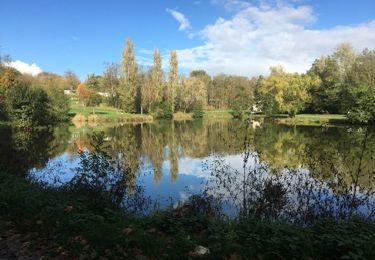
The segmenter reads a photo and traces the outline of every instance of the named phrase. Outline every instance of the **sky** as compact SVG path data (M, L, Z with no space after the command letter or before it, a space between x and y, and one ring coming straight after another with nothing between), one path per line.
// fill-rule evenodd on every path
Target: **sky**
M267 75L271 65L283 65L288 72L305 72L314 60L322 55L329 55L340 42L350 42L358 52L365 48L375 49L375 0L369 0L237 0L166 0L162 1L140 0L58 0L0 0L0 52L12 56L12 66L25 73L36 75L43 71L61 74L68 70L74 71L83 80L90 73L101 74L108 62L120 62L122 49L128 37L134 41L137 62L146 68L152 64L152 50L157 47L163 55L163 69L168 70L168 55L170 50L177 50L180 72L185 74L194 69L204 69L212 75L223 73L247 76Z

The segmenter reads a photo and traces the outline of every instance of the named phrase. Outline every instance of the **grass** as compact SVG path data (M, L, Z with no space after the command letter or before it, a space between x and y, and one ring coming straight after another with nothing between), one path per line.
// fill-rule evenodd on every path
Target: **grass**
M231 110L207 110L205 111L204 112L204 118L219 118L228 119L232 118L232 115L230 114Z
M76 101L72 101L69 113L70 117L73 118L78 115L83 116L83 119L77 117L76 121L92 122L99 123L134 122L132 123L153 122L153 117L150 115L133 114L125 113L118 109L102 104L97 107L86 107ZM345 115L335 114L299 114L292 118L285 114L277 114L269 117L277 123L299 125L320 125L343 124L349 124L349 122ZM209 119L232 119L231 110L206 110L204 113L204 118ZM173 118L178 121L192 120L192 113L175 112ZM254 117L268 117L264 115L254 115ZM95 113L95 117L91 116ZM89 120L89 115L92 118Z
M346 124L350 124L349 120L347 119L345 115L339 114L299 114L292 118L290 117L286 114L279 114L270 116L260 115L262 114L258 114L253 116L256 118L268 118L277 123L285 124L298 125L313 125L311 126L318 125L331 125Z
M375 259L375 223L356 219L339 222L327 220L318 220L310 226L303 226L253 219L238 221L221 219L194 209L194 207L181 207L158 212L146 217L137 217L124 214L113 206L109 201L95 199L82 193L70 191L66 189L52 189L29 183L22 178L0 172L0 233L11 230L28 238L30 251L36 250L51 258L98 258L103 257L111 259L125 258L149 259L180 259L194 258L193 251L199 244L210 250L209 258L214 259L349 259Z
M97 107L88 107L84 106L76 101L72 101L69 113L69 117L73 118L80 114L80 115L84 116L84 120L81 119L77 121L88 121L89 117L91 116L91 121L96 121L97 123L126 122L132 122L136 123L147 122L152 122L153 120L152 116L148 115L134 114L125 113L118 109L102 104ZM92 116L94 114L96 115L95 120Z
M125 113L121 110L102 104L97 107L90 107L84 106L77 101L72 99L69 114L73 121L80 122L94 121L98 123L133 122L152 122L153 120L152 116L150 115L133 114ZM229 110L208 110L204 112L204 118L229 119L232 117ZM192 120L192 113L175 112L173 116L174 120L179 121ZM88 120L89 116L91 116L94 114L97 116L95 120ZM76 120L74 118L77 116Z

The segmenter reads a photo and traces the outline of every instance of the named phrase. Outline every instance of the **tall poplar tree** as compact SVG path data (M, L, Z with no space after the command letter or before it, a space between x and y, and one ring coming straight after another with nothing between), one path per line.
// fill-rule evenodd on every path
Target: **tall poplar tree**
M175 101L176 95L176 91L178 87L178 64L177 55L176 51L171 51L170 54L170 69L169 73L168 92L168 103L170 104L172 112L174 112Z
M160 53L157 48L156 50L155 48L153 55L153 65L151 75L152 86L153 90L154 100L155 103L159 103L162 101L163 93L163 76L162 65L162 61Z
M131 39L128 39L126 43L126 47L123 49L122 54L123 79L121 90L121 101L123 110L130 113L136 111L136 100L138 81L138 65L137 65L134 53L134 47Z

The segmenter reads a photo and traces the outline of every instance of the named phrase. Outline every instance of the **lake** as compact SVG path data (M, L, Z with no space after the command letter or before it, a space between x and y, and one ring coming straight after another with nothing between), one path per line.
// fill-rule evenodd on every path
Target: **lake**
M1 168L10 172L21 173L31 180L58 187L72 180L81 161L80 152L87 153L100 149L115 161L126 165L128 177L122 185L130 187L138 185L144 188L144 195L157 202L160 208L186 201L192 194L206 193L214 197L226 198L235 196L241 202L247 195L237 196L236 192L242 188L253 189L255 184L261 179L263 191L265 181L264 176L283 183L288 182L288 190L292 194L289 198L302 197L300 187L301 183L307 187L307 179L314 190L313 194L324 191L324 198L340 195L335 202L343 200L342 194L370 194L374 187L374 176L375 162L374 158L375 138L375 130L349 126L297 126L285 125L268 122L253 122L249 124L233 120L205 120L201 121L158 121L150 124L98 125L63 125L46 130L29 133L15 130L5 126L0 126ZM355 205L356 209L365 212L374 208L372 203L367 205ZM260 173L260 178L254 179L255 168ZM100 132L101 139L100 144L94 144Z

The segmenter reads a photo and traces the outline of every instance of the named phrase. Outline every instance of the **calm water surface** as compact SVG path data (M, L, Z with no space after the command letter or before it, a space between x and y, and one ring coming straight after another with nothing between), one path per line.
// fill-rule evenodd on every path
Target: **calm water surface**
M375 145L375 132L372 128L367 131L363 128L341 126L333 127L309 126L290 126L267 123L254 124L247 128L242 122L229 120L204 120L202 121L172 122L157 122L150 124L104 126L86 125L64 125L51 129L34 133L19 132L5 126L0 127L1 167L13 172L24 173L28 178L54 186L58 186L69 181L74 176L75 168L79 166L78 151L93 151L93 134L100 132L104 133L103 149L110 155L114 157L121 155L132 170L133 178L126 185L139 184L145 188L145 194L158 201L162 206L186 200L191 194L200 193L212 176L212 164L218 158L226 164L240 172L244 164L244 141L251 152L247 165L266 165L269 172L274 173L299 169L308 172L314 168L314 179L331 181L335 178L332 174L333 168L343 173L342 185L350 186L354 183L364 189L373 188L375 163L373 156ZM359 176L353 177L360 167Z

